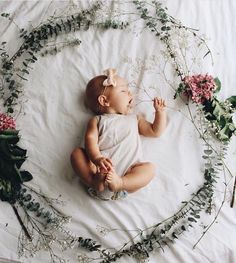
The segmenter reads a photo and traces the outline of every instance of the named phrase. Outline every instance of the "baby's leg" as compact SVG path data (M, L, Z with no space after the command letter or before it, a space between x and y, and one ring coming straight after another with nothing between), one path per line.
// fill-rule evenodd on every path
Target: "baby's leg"
M129 192L134 192L141 188L145 186L151 181L155 174L155 168L153 164L148 162L144 163L139 163L131 167L123 177L118 176L115 172L116 171L113 171L107 175L106 180L108 184L109 189L114 192L117 191L121 190L125 190Z
M90 161L84 149L82 148L77 148L72 152L71 157L71 163L73 168L75 172L80 178L83 183L89 187L90 187L98 191L103 191L104 189L105 177L97 172L96 166Z

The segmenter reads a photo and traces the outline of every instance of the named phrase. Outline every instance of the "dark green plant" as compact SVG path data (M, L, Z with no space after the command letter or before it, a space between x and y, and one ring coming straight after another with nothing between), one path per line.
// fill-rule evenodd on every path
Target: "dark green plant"
M216 137L220 140L224 141L228 141L232 136L232 135L236 135L236 126L233 121L233 114L236 110L236 96L232 96L230 97L224 101L220 101L215 97L214 96L212 100L206 101L204 102L203 107L203 111L204 109L206 119L209 121L212 126L212 129Z
M26 171L19 171L22 165L26 159L26 153L27 151L19 147L17 144L20 138L18 134L20 132L16 130L6 130L0 132L0 183L0 198L2 201L6 201L14 205L19 196L19 192L21 188L22 183L32 180L32 175Z
M28 238L31 238L21 218L15 205L19 198L22 186L23 183L32 180L32 175L27 171L21 171L20 169L22 165L26 159L26 152L28 152L17 145L20 138L17 130L5 130L0 132L0 197L1 201L5 201L10 203L19 222L23 230Z

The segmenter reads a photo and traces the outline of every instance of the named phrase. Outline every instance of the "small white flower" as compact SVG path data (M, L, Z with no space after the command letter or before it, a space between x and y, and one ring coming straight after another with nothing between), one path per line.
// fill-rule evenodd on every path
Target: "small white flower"
M111 229L109 228L104 227L99 225L97 225L96 229L102 236L106 236L110 231L111 233Z
M84 254L79 254L78 257L78 262L81 263L85 263L89 262L89 258Z

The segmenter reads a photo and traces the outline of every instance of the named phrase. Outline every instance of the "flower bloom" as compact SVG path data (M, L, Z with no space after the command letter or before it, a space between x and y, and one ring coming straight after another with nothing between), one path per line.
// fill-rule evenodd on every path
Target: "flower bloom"
M206 75L198 74L200 75L186 76L183 81L186 87L184 94L191 98L195 103L203 103L207 100L211 99L213 95L213 91L216 89L216 85L215 81L213 77L207 74Z
M16 124L13 118L6 115L7 114L1 113L0 114L0 131L2 131L8 129L14 129L16 128Z

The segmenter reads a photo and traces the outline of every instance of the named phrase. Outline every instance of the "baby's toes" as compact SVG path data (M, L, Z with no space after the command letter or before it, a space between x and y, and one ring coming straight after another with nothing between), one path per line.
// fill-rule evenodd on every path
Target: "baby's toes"
M111 183L112 181L112 174L110 173L109 172L106 176L105 182L106 181L107 183Z

